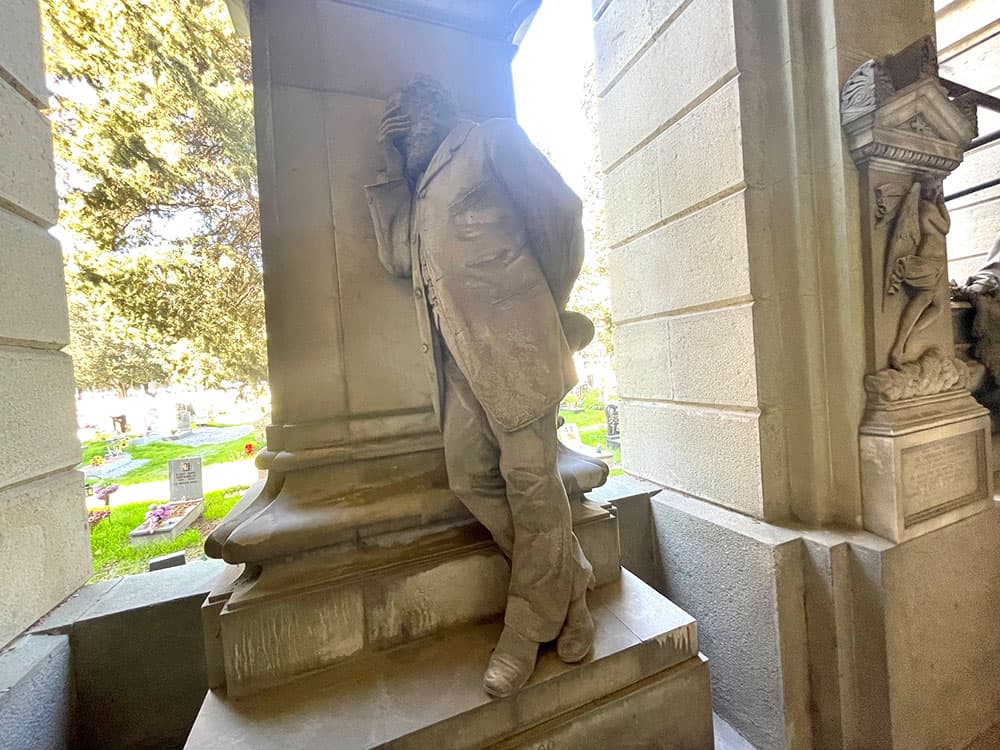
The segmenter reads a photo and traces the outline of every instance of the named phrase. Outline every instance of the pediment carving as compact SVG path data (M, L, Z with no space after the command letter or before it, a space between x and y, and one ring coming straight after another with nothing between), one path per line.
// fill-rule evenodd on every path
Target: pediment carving
M898 54L881 60L870 60L858 67L846 81L841 96L842 122L854 162L861 164L874 159L940 174L950 172L961 162L964 147L976 134L975 110L959 99L952 100L938 78L936 57L931 39L921 39Z

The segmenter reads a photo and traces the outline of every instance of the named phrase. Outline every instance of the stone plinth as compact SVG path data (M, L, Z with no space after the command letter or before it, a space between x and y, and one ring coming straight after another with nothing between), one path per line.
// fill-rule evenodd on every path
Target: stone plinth
M619 581L598 587L590 598L598 635L592 655L582 665L565 666L550 648L544 649L534 675L518 697L504 700L491 700L481 689L482 671L500 631L500 622L469 625L385 652L367 655L291 684L236 701L220 690L209 693L186 745L187 750L253 747L262 750L281 747L426 748L457 750L485 747L567 749L585 747L621 747L625 737L632 746L655 748L711 748L712 726L707 662L698 652L697 626L694 619L626 572Z
M504 611L510 567L485 530L465 514L453 495L445 490L424 490L397 494L355 509L341 508L350 522L343 527L324 530L331 542L302 553L249 568L241 579L233 576L207 599L203 612L206 634L213 634L207 649L213 682L226 685L230 696L250 694L360 654L382 651L410 640L431 636L448 628L481 621ZM615 581L620 573L617 527L613 513L593 503L573 501L574 530L594 570L598 586ZM405 517L424 518L423 525L395 526L382 515L388 507L409 509ZM240 503L252 502L265 489L258 483ZM297 538L291 531L281 538Z
M895 542L902 542L992 507L991 476L992 451L989 415L968 394L957 393L915 399L869 412L861 429L860 444L864 497L879 500L864 504L865 528Z

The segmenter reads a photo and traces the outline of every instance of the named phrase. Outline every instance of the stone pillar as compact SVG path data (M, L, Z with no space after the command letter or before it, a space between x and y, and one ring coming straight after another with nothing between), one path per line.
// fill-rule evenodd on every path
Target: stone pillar
M867 298L868 368L873 371L865 380L868 402L860 439L865 528L894 541L904 541L993 506L989 416L969 394L966 363L955 357L947 272L946 237L950 224L941 182L961 162L964 148L976 133L975 103L952 102L939 82L933 39L927 38L884 60L866 62L846 81L842 97L843 123L852 156L860 169L861 222Z
M988 547L1000 517L978 484L974 505L935 524L910 542L899 544L872 515L900 495L863 485L862 421L866 412L865 376L887 366L888 349L875 344L874 263L862 209L864 189L841 128L840 92L860 64L898 52L934 31L931 0L815 0L799 4L773 0L596 0L594 4L614 315L625 470L665 488L650 501L660 590L696 616L712 666L714 709L758 747L959 747L995 720L998 691L980 660L996 651L1000 639L978 627L1000 595L1000 551ZM937 706L952 702L947 685L968 687L967 701L950 720L936 719ZM979 432L980 412L958 391L951 415ZM948 635L953 626L974 637L960 644ZM944 329L926 328L947 354ZM976 571L976 581L955 572L963 566ZM940 567L928 564L932 549Z
M3 583L3 605L0 609L0 648L90 578L91 564L82 475L74 469L81 455L77 438L72 361L60 350L70 341L61 248L47 230L58 221L50 126L42 111L47 99L42 52L39 9L35 0L18 0L6 6L0 36L0 445L0 579Z

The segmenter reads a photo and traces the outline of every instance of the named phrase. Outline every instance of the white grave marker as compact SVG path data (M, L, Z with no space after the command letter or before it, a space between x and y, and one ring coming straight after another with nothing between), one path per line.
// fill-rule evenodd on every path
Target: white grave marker
M203 498L202 471L202 457L192 457L170 460L168 470L169 474L170 502L176 502L184 499L191 500Z

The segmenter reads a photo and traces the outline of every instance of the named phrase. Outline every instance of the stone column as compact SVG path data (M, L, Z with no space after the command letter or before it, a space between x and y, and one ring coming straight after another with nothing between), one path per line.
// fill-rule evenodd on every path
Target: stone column
M58 220L50 128L43 111L47 102L38 4L32 0L20 0L5 6L0 36L0 447L0 576L4 599L0 611L0 648L90 578L91 566L82 475L74 469L81 456L77 438L72 361L61 349L70 342L61 247L47 231Z
M1000 519L982 484L967 509L920 528L928 531L904 544L873 518L903 494L863 485L871 455L860 448L867 401L864 377L888 366L888 344L878 343L872 272L885 258L873 259L862 199L866 189L850 155L841 125L840 92L859 65L900 51L934 31L931 0L813 0L801 4L774 0L595 0L594 5L612 285L625 469L665 488L651 500L659 589L696 616L713 669L714 708L758 747L959 747L997 719L998 692L980 659L1000 642L980 627L1000 592L1000 552L989 541ZM957 389L948 408L966 440L978 441L981 412ZM934 718L957 683L969 689L951 720ZM922 332L949 356L947 336L940 322ZM949 114L951 150L961 149L964 127ZM971 463L976 484L984 469L977 456ZM956 626L968 638L961 643L949 635Z

